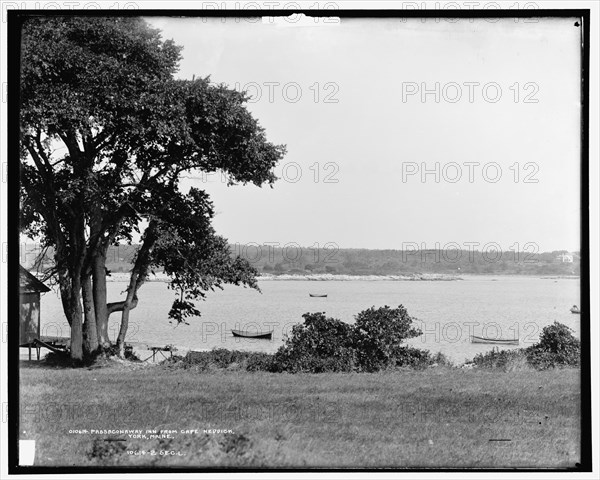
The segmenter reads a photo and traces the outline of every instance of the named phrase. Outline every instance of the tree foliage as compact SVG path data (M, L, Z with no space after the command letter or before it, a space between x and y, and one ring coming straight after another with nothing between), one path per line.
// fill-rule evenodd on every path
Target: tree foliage
M581 359L581 342L573 335L573 331L567 326L555 321L554 323L543 328L538 342L528 347L509 350L494 350L474 356L473 362L476 366L486 368L500 368L506 370L525 367L540 370L552 368L575 367L580 365Z
M573 336L573 330L565 325L555 321L554 323L543 328L538 342L526 350L528 362L539 369L545 369L560 366L579 366L581 357L581 344L580 340Z
M280 371L299 372L304 371L315 373L330 371L349 371L355 368L356 360L356 352L353 344L352 325L327 316L321 312L303 314L304 323L294 325L290 334L281 348L275 353L274 363Z
M172 287L181 292L169 315L178 321L199 313L192 304L205 291L229 283L256 288L255 271L244 259L232 258L226 240L216 234L210 223L215 212L206 192L193 188L185 193L179 184L183 173L193 171L226 171L231 184L272 184L276 179L272 170L285 153L285 148L268 142L265 131L245 108L246 94L212 82L209 77L190 80L175 79L182 50L140 18L66 17L31 17L22 26L21 87L21 229L26 235L39 239L54 252L54 268L48 273L58 277L64 309L72 330L73 356L81 359L81 343L88 352L109 344L106 319L115 311L123 312L118 343L123 344L130 310L137 304L137 292L152 269L161 266L173 279ZM134 239L135 234L141 235L125 300L109 303L106 298L106 253L109 246Z
M423 333L412 325L413 319L402 305L397 308L391 308L386 305L378 308L372 307L359 313L356 317L356 321L354 325L354 343L359 353L359 362L364 370L372 371L395 364L396 359L407 353L400 350L401 344L404 340L418 336Z

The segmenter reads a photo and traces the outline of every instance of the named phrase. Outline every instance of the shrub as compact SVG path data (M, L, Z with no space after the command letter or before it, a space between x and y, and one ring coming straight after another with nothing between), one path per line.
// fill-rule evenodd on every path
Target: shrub
M173 355L159 362L159 365L164 366L177 368L178 367L184 367L183 363L186 357L179 355Z
M236 368L245 369L249 371L274 371L273 360L273 355L261 352L247 352L235 350L219 349L214 349L210 351L189 351L185 357L176 355L161 362L160 365L169 368L179 368L188 369L192 368L198 371L207 371L213 369L219 369Z
M46 364L50 366L67 368L68 367L78 366L76 365L83 366L88 362L76 362L72 360L68 352L69 351L61 351L53 352L51 351L46 354L44 358Z
M276 370L274 359L274 355L261 352L253 352L249 354L245 363L245 367L247 371L263 371L272 372Z
M443 355L433 356L427 351L401 345L404 340L420 335L421 331L412 326L413 320L401 304L398 308L383 307L376 309L372 307L359 313L356 317L356 323L351 325L334 318L326 317L323 312L303 314L304 323L294 326L284 346L280 347L274 358L274 368L278 371L322 373L322 372L376 371L388 367L403 366L424 367L438 362L449 364Z
M209 352L206 352L211 363L212 363L218 368L227 368L233 364L238 364L245 360L248 354L247 352L243 352L235 350L229 350L222 348L214 349Z
M291 333L274 355L260 352L246 352L222 349L216 349L206 352L191 351L184 357L174 357L160 364L169 368L193 368L199 371L205 371L215 368L243 368L249 371L286 372L294 373L299 372L321 373L326 372L377 371L388 367L407 366L418 368L441 364L451 365L443 354L432 355L429 351L402 345L403 340L420 335L421 331L412 325L413 320L401 304L397 309L386 306L379 308L372 307L359 313L354 325L326 316L324 312L308 313L303 314L304 323L293 326Z
M356 360L356 353L352 343L353 337L352 332L354 327L337 319L326 317L323 312L303 314L304 323L293 326L291 334L286 340L284 345L276 352L274 360L278 371L301 372L327 372L350 371L355 368Z
M409 366L415 368L425 368L430 366L439 365L451 366L452 364L448 358L443 354L439 352L433 355L427 350L423 350L408 346L400 346L394 350L392 366Z
M354 325L353 344L358 353L358 363L362 370L369 371L375 371L393 365L403 365L403 360L411 361L420 355L428 355L423 353L416 353L415 349L407 349L407 347L401 347L401 343L406 339L418 336L422 334L420 330L412 326L413 319L402 305L397 308L391 308L387 305L376 309L372 307L359 313L356 317L356 321Z
M478 354L474 357L473 362L477 367L494 369L513 370L526 363L526 356L523 349L514 349L510 350L493 350L482 354Z
M477 366L484 368L501 368L507 370L517 368L525 364L539 370L568 366L578 366L580 362L580 341L572 335L572 330L568 327L555 321L554 324L543 328L539 342L529 347L510 350L498 350L476 355L472 362Z
M133 347L130 345L125 345L124 350L124 358L128 360L136 362L140 362L142 361L137 354L133 351Z
M213 368L217 368L217 365L215 361L215 356L219 358L219 352L215 355L212 351L189 351L185 356L175 355L164 360L159 363L160 366L175 369L193 369L197 371L205 371ZM225 364L221 361L221 365ZM222 360L222 355L219 359Z
M572 335L572 329L556 321L551 325L544 327L540 336L540 341L536 344L526 349L528 362L538 369L544 369L565 366L577 366L580 364L581 346L580 340L576 338Z

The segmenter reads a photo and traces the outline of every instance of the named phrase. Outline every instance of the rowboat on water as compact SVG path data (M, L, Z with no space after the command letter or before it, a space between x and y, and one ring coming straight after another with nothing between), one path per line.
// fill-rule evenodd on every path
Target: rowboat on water
M581 313L579 307L578 309L577 305L572 305L574 306L570 309L571 313L575 314L579 314Z
M472 335L471 340L472 343L489 344L498 344L515 345L519 345L519 338L513 339L504 339L498 338L498 339L483 337Z
M309 294L310 297L317 298L327 298L327 294Z
M250 338L265 339L271 339L272 337L273 331L264 332L252 331L247 331L231 329L233 336L238 337Z

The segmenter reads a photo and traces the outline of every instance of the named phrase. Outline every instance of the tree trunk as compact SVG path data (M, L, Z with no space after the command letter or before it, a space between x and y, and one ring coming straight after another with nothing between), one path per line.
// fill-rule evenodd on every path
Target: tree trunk
M58 275L59 281L60 296L63 309L69 325L70 326L72 325L72 321L70 309L71 299L70 301L71 293L71 284L70 279L67 273L63 271L59 271Z
M135 263L132 270L128 287L126 300L120 304L118 309L122 310L121 323L117 341L118 356L123 357L125 339L128 327L129 317L130 310L136 307L138 302L137 292L145 281L150 261L150 255L155 243L157 239L156 224L154 220L150 222L145 234L142 245L137 253ZM116 308L108 311L116 311ZM117 304L111 304L111 305L117 306Z
M124 357L124 344L129 322L129 313L131 309L136 307L138 301L137 292L145 279L145 275L141 275L135 266L131 275L129 284L128 286L126 300L123 302L122 307L121 323L119 333L117 339L117 349L119 357Z
M125 338L128 328L130 307L127 303L123 309L121 317L121 323L119 332L117 340L117 348L118 356L122 358L124 357L124 352Z
M119 351L119 355L122 356L124 347L124 342L128 327L129 316L129 312L137 306L138 302L137 291L141 282L134 291L134 295L130 296L128 293L126 300L117 302L109 303L108 306L108 310L109 318L112 313L119 311L122 312L122 317L121 324L117 340L117 350ZM128 312L125 314L125 310Z
M100 348L109 348L111 344L108 329L108 322L109 316L107 304L106 270L105 266L106 260L106 254L100 253L94 257L92 266L93 278L93 296L96 319L97 339Z
M77 274L72 280L72 285L70 299L69 311L71 318L71 359L81 361L83 358L82 315L81 296L81 283Z
M96 320L93 295L91 275L86 275L82 282L83 312L84 310L83 339L83 346L84 354L90 355L96 352L99 346L98 340Z

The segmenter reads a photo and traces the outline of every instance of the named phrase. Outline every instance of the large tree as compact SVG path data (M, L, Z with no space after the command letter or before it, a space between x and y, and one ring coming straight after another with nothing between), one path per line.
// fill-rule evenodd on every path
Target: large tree
M216 234L211 225L214 209L206 192L193 188L186 192L179 186L183 173L225 171L231 183L272 184L276 179L272 170L285 153L285 146L269 144L264 130L245 108L246 95L210 81L210 77L187 80L175 79L181 49L140 18L66 17L36 17L25 20L22 27L20 108L21 182L21 231L54 251L54 266L47 274L58 280L64 312L71 327L71 355L75 359L112 347L108 333L108 317L115 312L121 312L121 328L116 344L122 354L130 311L138 302L137 292L154 268L161 268L172 277L170 286L180 293L168 315L180 322L199 313L194 304L207 290L229 283L257 288L255 271L246 261L231 255L226 240ZM141 238L124 299L107 299L106 258L109 246L136 239Z

